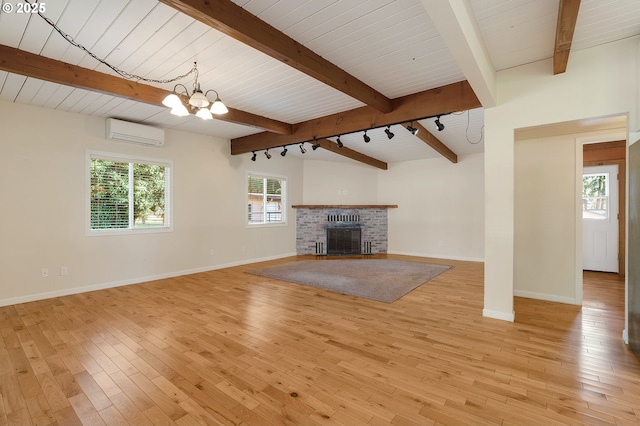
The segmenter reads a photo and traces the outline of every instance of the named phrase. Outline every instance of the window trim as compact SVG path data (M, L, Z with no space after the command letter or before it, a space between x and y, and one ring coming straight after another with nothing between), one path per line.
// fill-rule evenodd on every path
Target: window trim
M85 161L85 231L85 236L103 236L143 234L173 232L173 166L173 161L169 160L142 156L101 151L91 150L87 150ZM91 229L91 159L96 158L103 160L123 162L151 164L165 167L165 218L167 225L160 227L138 228L118 228L96 229Z
M288 181L287 176L265 173L259 172L247 171L245 175L244 193L245 191L244 218L245 226L251 229L271 227L280 227L288 225ZM249 223L247 213L248 215L247 207L249 204L249 194L248 189L250 177L266 179L277 179L284 182L284 190L282 196L283 197L282 204L282 221L269 223Z

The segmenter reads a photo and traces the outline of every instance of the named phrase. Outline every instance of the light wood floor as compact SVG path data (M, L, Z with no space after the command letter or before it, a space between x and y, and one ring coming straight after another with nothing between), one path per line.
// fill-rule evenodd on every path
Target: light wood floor
M585 273L584 307L515 298L516 323L483 318L482 263L435 260L455 267L390 305L246 274L252 265L0 308L0 424L132 424L361 425L461 425L640 424L640 363L622 341L624 282L611 274ZM315 257L300 257L258 264L262 266ZM389 255L395 259L429 260Z

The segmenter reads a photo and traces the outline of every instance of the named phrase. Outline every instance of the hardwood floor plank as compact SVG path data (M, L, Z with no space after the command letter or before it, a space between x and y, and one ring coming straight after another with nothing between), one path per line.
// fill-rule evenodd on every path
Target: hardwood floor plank
M83 392L83 391L77 382L75 377L67 371L54 376L56 380L62 391L67 398L77 395Z
M83 424L92 425L107 425L102 418L98 413L85 394L80 394L69 398L69 401L75 412L78 417Z
M167 415L170 419L174 421L188 414L169 397L160 390L155 384L142 374L138 373L129 378L154 402L154 405L144 411L153 422L155 420L146 413L153 412L155 407L159 407L161 411Z
M110 399L113 405L124 418L132 425L149 426L153 426L153 423L148 419L134 402L125 394L122 393L114 396ZM150 404L147 408L151 406Z
M34 424L31 416L29 411L25 408L20 409L12 412L7 415L7 422L5 422L9 425L15 425L19 426L24 425L30 425Z
M624 323L624 281L614 274L584 273L583 307L515 297L516 321L511 323L483 317L483 268L482 263L388 255L376 257L452 265L450 270L393 303L387 304L245 273L260 267L302 260L324 261L324 257L300 256L51 299L0 308L0 426L6 424L267 425L409 425L640 424L640 362L620 339Z
M154 404L150 397L127 376L121 372L117 372L111 375L111 377L117 385L120 388L130 401L132 401L139 410L143 411L153 406ZM108 399L112 401L120 394L117 394ZM103 392L101 388L99 392Z
M45 397L51 409L55 412L69 406L70 402L54 378L50 373L46 373L38 376L38 381L40 385L42 393Z
M41 392L39 395L33 398L26 400L27 407L29 412L32 419L35 424L51 424L55 422L55 419L46 399Z
M124 426L129 425L129 423L126 418L122 415L114 405L112 405L98 412L105 424L111 426L120 425Z
M24 396L21 391L17 374L6 374L0 377L0 394L2 397L2 411L3 415L7 415L15 411L18 411L27 407Z
M68 406L53 412L55 417L59 425L82 426L83 424L79 417L78 417L70 403Z
M91 402L95 408L99 411L103 410L111 405L111 399L106 395L102 389L96 382L94 378L87 372L84 371L75 375L76 382L83 392Z

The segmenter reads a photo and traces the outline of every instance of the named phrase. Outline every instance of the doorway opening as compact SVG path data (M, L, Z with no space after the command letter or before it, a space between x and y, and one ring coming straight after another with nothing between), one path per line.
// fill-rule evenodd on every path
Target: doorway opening
M619 245L618 240L618 199L619 195L618 188L618 165L612 165L584 167L583 172L582 198L583 246L583 270L619 273L618 254Z
M625 178L626 174L626 141L622 140L612 142L588 143L583 145L582 217L583 239L582 253L583 257L583 270L618 273L622 277L625 272L625 234L626 188Z

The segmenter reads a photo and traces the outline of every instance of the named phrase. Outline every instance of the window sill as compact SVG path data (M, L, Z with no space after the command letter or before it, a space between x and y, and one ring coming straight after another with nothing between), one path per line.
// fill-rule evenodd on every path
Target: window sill
M149 234L162 233L173 232L173 227L157 227L159 228L154 228L112 229L90 230L86 231L86 236L90 237L109 236L121 236L132 235Z
M281 222L279 223L265 223L247 224L246 227L250 229L253 228L253 229L258 228L282 227L286 227L288 222Z

